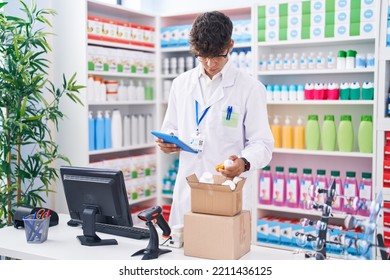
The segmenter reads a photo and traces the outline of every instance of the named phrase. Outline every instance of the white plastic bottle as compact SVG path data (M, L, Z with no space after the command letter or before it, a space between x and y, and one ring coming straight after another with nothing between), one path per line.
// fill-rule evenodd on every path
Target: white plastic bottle
M276 101L280 101L281 99L281 89L279 85L277 84L276 83L273 87L273 100Z
M316 64L316 68L319 69L324 69L325 67L325 60L323 56L323 53L322 52L318 52L317 57Z
M246 68L247 73L251 74L252 72L252 55L251 48L248 48L248 49L245 56Z
M262 55L259 62L259 70L262 71L266 71L267 69L267 59L265 54L262 54Z
M289 101L297 101L297 89L296 85L292 84L289 86L289 90L288 97Z
M281 90L281 101L288 101L289 97L289 95L288 86L286 85L282 85Z
M267 102L269 102L273 100L273 86L271 85L267 85L266 88Z
M130 80L129 84L127 88L127 99L131 101L132 100L136 100L136 88L133 81L134 80Z
M286 53L284 57L283 64L283 69L286 70L290 70L291 68L291 62L290 53Z
M138 81L138 85L136 89L136 100L144 100L144 87L142 82L140 81Z
M283 60L282 55L281 53L277 53L277 55L275 61L275 70L281 70L283 67Z
M118 109L114 109L112 113L111 123L112 122L111 128L112 138L111 136L112 142L112 148L118 148L122 147L123 133L122 123L122 119L120 111Z
M99 92L99 101L106 101L107 99L107 88L105 83L103 81L100 85Z
M308 57L308 69L315 69L316 67L316 61L314 53L315 52L311 52Z
M267 70L271 71L274 70L275 70L275 58L274 54L269 54L269 56L267 62Z
M299 60L298 53L293 53L293 55L291 61L291 69L295 70L299 68Z
M301 101L305 100L304 86L303 84L299 84L297 87L297 101Z
M238 59L238 63L239 69L245 72L246 70L246 54L245 49L241 49L239 52Z
M131 145L131 123L130 116L131 115L127 114L124 116L123 123L123 143L124 147L127 147Z
M236 66L237 68L239 67L238 64L238 53L237 49L233 49L230 55L230 59L232 64Z
M329 69L335 69L336 67L336 59L332 51L331 50L328 54L327 58L327 62L326 67Z
M92 75L89 75L87 85L87 101L90 102L94 101L95 100L94 91L94 79Z
M123 80L121 80L118 87L118 101L124 101L128 100L127 90Z
M179 57L178 60L178 74L181 74L185 72L185 58L183 57Z
M302 69L307 69L308 67L308 59L307 61L306 53L303 52L300 57L299 64L299 68Z

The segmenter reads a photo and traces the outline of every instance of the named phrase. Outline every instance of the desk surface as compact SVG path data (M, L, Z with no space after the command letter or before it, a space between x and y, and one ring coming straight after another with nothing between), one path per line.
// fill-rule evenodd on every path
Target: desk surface
M39 244L33 244L27 243L24 228L16 229L13 227L7 227L0 230L0 256L6 256L18 259L35 259L42 260L47 259L70 260L120 260L135 259L140 260L142 256L131 257L132 254L139 250L147 247L148 243L148 239L144 240L138 240L105 234L98 232L98 236L103 239L114 238L118 241L118 245L90 247L88 246L82 246L76 236L82 235L82 231L81 227L71 227L66 224L69 219L69 215L59 214L59 225L49 228L48 238L46 242ZM251 245L251 251L242 257L241 260L282 260L295 259L291 251L275 249L253 245ZM200 258L185 256L183 248L170 248L172 252L160 256L159 259L164 260L195 260Z

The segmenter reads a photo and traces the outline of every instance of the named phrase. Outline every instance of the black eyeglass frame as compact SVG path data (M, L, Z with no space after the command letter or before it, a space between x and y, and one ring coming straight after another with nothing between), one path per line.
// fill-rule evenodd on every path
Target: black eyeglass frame
M195 58L199 60L199 58L204 59L206 61L208 59L210 60L215 59L222 58L226 59L229 53L229 49L228 47L226 54L222 55L218 55L213 57L203 57L198 55L194 55Z

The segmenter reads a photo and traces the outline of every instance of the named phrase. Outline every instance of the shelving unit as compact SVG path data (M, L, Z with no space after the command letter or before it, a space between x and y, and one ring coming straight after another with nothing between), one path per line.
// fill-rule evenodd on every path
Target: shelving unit
M337 128L341 115L352 115L355 142L353 152L348 153L336 151L329 152L320 150L316 151L308 150L283 149L279 148L275 149L270 164L272 172L276 166L283 166L285 171L290 167L298 167L298 173L301 177L303 168L311 168L314 178L317 169L325 169L327 178L330 178L330 170L339 170L344 182L346 171L355 171L359 181L363 172L369 172L373 174L373 184L372 197L375 197L378 183L375 174L377 174L376 161L377 147L376 143L378 122L376 119L378 98L380 98L380 91L377 87L378 76L379 32L379 22L375 22L375 34L368 36L360 36L340 38L308 39L303 39L267 42L257 42L255 51L256 61L260 61L263 55L282 53L283 58L285 53L298 53L298 57L303 53L315 53L322 52L325 57L330 51L337 55L338 50L347 50L352 49L362 53L375 53L375 68L370 68L337 70L339 69L308 69L261 71L256 68L256 74L259 80L266 84L302 84L319 82L324 83L336 82L340 84L344 82L359 82L361 86L364 81L370 81L375 85L374 94L374 100L315 100L293 101L268 101L268 112L270 116L270 124L272 124L272 117L276 115L280 116L280 124L283 126L285 116L291 116L293 126L298 116L303 116L306 120L308 115L315 114L319 116L319 123L321 128L324 116L330 114L334 115ZM262 218L270 215L281 218L296 219L303 218L308 216L314 219L320 219L321 213L317 211L258 204L254 219ZM361 115L373 115L374 143L373 153L366 154L358 152L357 135ZM254 26L258 26L258 6L284 3L288 1L276 1L271 4L264 1L255 7ZM338 213L331 219L334 224L342 225L346 214ZM379 14L379 0L375 7L376 14ZM265 245L263 241L256 244ZM266 246L273 246L271 243ZM291 250L291 246L286 248Z
M66 1L53 1L53 8L61 12L55 19L55 33L62 35L54 38L54 63L61 73L53 73L56 82L61 83L63 72L70 76L76 70L78 84L87 84L88 74L117 79L139 79L153 82L155 97L154 101L96 102L88 103L85 90L80 94L85 107L66 102L62 104L67 121L60 124L60 130L57 141L63 153L69 157L73 165L87 166L92 159L111 158L123 155L136 155L147 152L155 152L157 156L157 196L151 196L152 202L160 204L171 203L172 195L161 194L163 178L177 155L166 155L156 149L154 143L108 150L88 151L88 112L90 108L119 108L124 112L145 112L152 113L154 118L154 126L157 130L161 125L168 103L163 91L164 80L173 80L178 74L164 74L162 68L163 58L191 56L188 46L162 48L159 30L164 27L191 23L202 10L184 14L154 15L131 10L123 7L90 0L70 0ZM275 149L271 164L273 172L275 166L297 167L300 173L304 167L310 166L314 173L317 168L326 169L329 176L330 170L339 169L344 176L347 170L354 169L359 176L363 172L373 172L373 196L381 187L383 180L383 149L385 141L384 136L385 131L390 130L390 118L385 118L387 91L390 85L388 79L390 72L390 52L382 40L386 33L384 19L387 14L387 2L377 0L376 9L378 15L381 1L381 24L377 23L375 29L375 36L369 36L321 39L290 40L277 42L257 42L257 6L270 3L264 0L252 6L239 6L222 11L233 19L252 19L252 41L248 43L236 43L234 48L246 48L251 47L253 60L251 74L265 84L293 84L309 82L358 82L371 81L375 84L374 100L306 100L301 102L279 101L270 101L268 108L269 115L290 115L294 118L303 114L318 114L321 125L324 114L334 114L337 126L340 114L352 114L356 139L360 115L369 114L373 116L374 124L374 150L372 154L358 153L357 140L353 152L349 153L283 149ZM307 53L321 51L325 54L332 50L335 55L339 49L353 49L363 53L375 53L375 68L344 70L331 69L301 70L259 71L258 64L262 54L290 52ZM151 52L155 53L155 74L129 74L91 71L87 71L87 45ZM86 20L88 13L156 27L155 48L91 40L87 38ZM254 208L252 212L252 229L253 243L264 245L256 241L256 220L270 213L286 217L316 216L319 212L258 205L257 185L253 190ZM57 187L57 192L60 199L57 203L57 209L66 211L66 205L61 187ZM390 200L390 191L384 189L385 199ZM340 223L344 215L335 215L336 222ZM271 1L283 3L288 1Z

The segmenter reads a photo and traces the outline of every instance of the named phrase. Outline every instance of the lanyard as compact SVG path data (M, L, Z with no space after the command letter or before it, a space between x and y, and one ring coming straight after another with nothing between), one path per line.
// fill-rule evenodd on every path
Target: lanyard
M199 120L198 106L199 107L198 103L195 99L195 104L196 116L197 130L198 132L199 125L207 113L209 109L212 106L207 107L204 111L202 115Z

